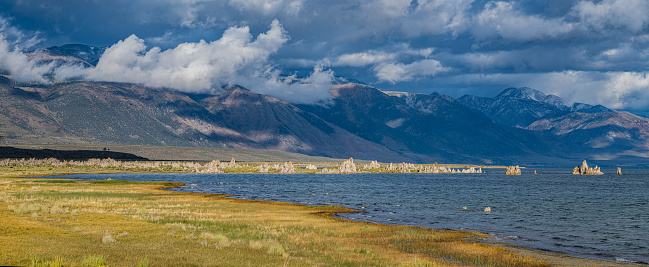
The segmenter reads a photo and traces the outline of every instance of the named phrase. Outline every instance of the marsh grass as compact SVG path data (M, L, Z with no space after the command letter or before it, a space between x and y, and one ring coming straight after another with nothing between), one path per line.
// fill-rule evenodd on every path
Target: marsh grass
M101 267L105 266L105 260L104 256L96 255L92 255L84 258L82 263L81 265L85 267Z
M311 266L315 265L336 266L447 266L474 265L497 266L543 266L547 263L509 253L505 249L480 243L486 236L478 233L437 230L425 228L370 224L333 218L331 214L354 211L340 206L306 206L294 204L231 199L216 195L174 192L159 189L175 185L168 183L96 182L50 183L35 179L0 178L0 184L6 184L0 194L0 225L4 225L0 248L3 264L42 266L136 266L160 265L173 266L183 265L274 266Z

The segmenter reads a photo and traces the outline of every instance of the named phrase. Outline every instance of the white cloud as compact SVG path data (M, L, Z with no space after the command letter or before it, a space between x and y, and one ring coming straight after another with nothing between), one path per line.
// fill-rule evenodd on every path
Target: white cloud
M31 60L21 51L12 47L0 31L0 69L6 69L12 74L12 78L21 81L34 81L44 83L50 83L44 75L52 73L56 81L72 78L80 78L95 81L125 82L142 84L146 86L170 88L188 92L217 91L225 84L239 84L253 91L274 96L293 103L325 103L332 98L329 92L334 76L333 71L317 67L308 77L299 79L294 76L284 77L280 75L280 71L271 64L269 57L283 47L289 38L279 22L275 19L271 24L269 30L253 38L248 27L232 27L226 30L220 39L211 42L201 41L194 43L182 43L171 49L163 50L157 47L147 48L144 40L133 35L107 48L95 67L86 67L78 65L69 65L57 66L54 62L47 64L40 64L37 59Z
M398 55L394 53L390 53L379 51L373 51L363 52L347 54L344 54L338 57L332 64L334 66L348 66L359 67L363 66L372 65L389 61L394 61Z
M0 69L8 70L13 79L20 81L35 81L43 83L48 83L48 80L43 76L53 70L53 64L38 64L37 60L31 60L24 54L20 51L12 48L10 43L5 39L4 35L0 31Z
M241 10L251 11L255 13L262 14L267 16L276 15L279 13L283 13L294 16L298 14L302 8L303 4L303 0L229 0L228 3L231 6L237 8Z
M570 23L565 22L562 18L554 19L546 19L539 16L523 14L520 10L516 9L512 3L506 2L492 2L487 4L484 10L474 18L474 24L471 30L473 36L479 40L489 40L499 36L508 40L520 41L541 40L548 38L556 38L573 30L574 26Z
M368 33L377 34L381 35L386 33L390 34L397 33L408 38L426 35L435 34L455 33L463 30L465 26L465 13L471 6L472 0L423 0L415 1L416 5L410 0L383 0L379 1L372 1L361 4L358 18L360 24L367 25L371 25L371 29L368 29Z
M270 95L291 103L302 104L315 104L313 103L327 104L331 99L330 89L334 78L334 72L330 70L326 70L321 66L316 66L313 71L308 77L301 79L296 78L295 76L281 77L278 71L271 71L239 82L239 84L258 93Z
M266 33L259 34L254 41L248 27L233 27L226 30L220 39L209 43L203 40L196 43L183 43L174 48L163 51L159 47L154 47L148 50L143 40L133 35L108 48L100 59L96 67L87 69L82 76L90 80L140 83L152 87L164 87L173 88L185 91L197 91L220 87L221 84L235 83L244 77L259 72L259 69L269 68L268 57L282 47L288 38L278 21L274 21ZM59 71L59 78L67 77Z
M27 49L42 41L38 36L38 32L33 34L26 34L20 30L10 25L7 19L0 17L0 69L9 71L13 79L26 82L35 81L48 84L48 80L43 76L51 72L54 67L54 63L46 64L39 64L37 58L31 59L26 55L22 53L22 50Z
M442 66L442 65L439 61L431 59L424 59L426 60L417 61L409 64L395 63L385 63L376 65L373 69L377 78L382 81L386 81L394 84L395 82L409 81L419 77L434 76L439 73L447 71L451 69Z
M606 94L602 94L602 98L617 100L610 106L613 108L619 108L639 110L645 110L649 109L649 74L645 72L644 73L630 72L619 72L609 74L610 79L607 84Z
M202 40L197 43L183 43L172 49L162 51L158 46L148 50L143 40L133 35L108 48L95 68L84 69L67 67L57 70L58 80L80 75L88 80L139 83L147 86L171 88L189 92L210 91L226 84L238 84L258 93L267 94L292 103L314 103L326 101L331 98L329 91L334 76L332 71L316 67L308 78L298 79L294 76L282 77L279 70L273 67L269 62L269 56L279 50L287 41L288 37L279 22L275 20L268 31L260 34L254 40L247 27L233 27L225 31L220 39L209 43Z
M434 52L434 48L412 49L406 42L389 46L383 49L390 51L374 50L370 50L362 52L342 54L333 60L326 59L327 62L331 62L331 66L341 66L362 67L370 65L375 66L382 63L387 63L398 62L405 58L405 59L416 58L416 59L427 58Z
M637 32L642 30L645 25L649 22L649 2L642 0L604 0L597 3L589 1L581 1L573 7L573 15L579 18L584 25L601 31L611 27L614 29L625 28L632 32Z

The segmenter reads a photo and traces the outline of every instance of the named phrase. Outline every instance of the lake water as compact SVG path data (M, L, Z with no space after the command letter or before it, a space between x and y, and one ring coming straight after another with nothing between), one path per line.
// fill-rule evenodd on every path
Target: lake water
M571 175L569 169L537 169L538 175L534 175L532 170L524 170L521 176L505 176L503 169L483 169L484 174L350 174L346 175L306 174L281 175L277 174L129 174L69 175L64 178L95 179L119 179L135 181L167 181L182 182L188 185L174 190L183 191L228 194L235 198L289 202L313 205L342 205L362 211L357 213L338 215L343 218L389 224L412 225L444 229L471 230L490 234L511 244L536 249L564 253L576 256L613 261L644 263L649 262L649 170L623 170L624 176L614 175L615 170L602 170L608 174L596 176ZM491 207L491 213L484 212L485 207Z

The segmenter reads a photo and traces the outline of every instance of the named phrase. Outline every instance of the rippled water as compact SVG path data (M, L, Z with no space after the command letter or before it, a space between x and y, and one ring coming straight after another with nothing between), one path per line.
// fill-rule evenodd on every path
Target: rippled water
M228 194L235 198L268 200L316 205L342 205L363 211L358 213L338 215L348 219L392 224L413 225L447 229L470 230L493 234L511 244L537 249L565 253L576 256L608 260L649 263L649 170L625 170L622 176L613 175L614 170L603 170L607 175L591 176L571 175L568 169L557 170L539 169L536 176L532 170L525 170L521 176L505 176L502 169L486 169L484 174L379 174L319 175L299 174L289 175L257 174L137 174L70 175L65 178L102 179L110 178L137 181L169 181L182 182L189 185L175 190L183 191ZM490 214L483 211L485 207L491 207Z

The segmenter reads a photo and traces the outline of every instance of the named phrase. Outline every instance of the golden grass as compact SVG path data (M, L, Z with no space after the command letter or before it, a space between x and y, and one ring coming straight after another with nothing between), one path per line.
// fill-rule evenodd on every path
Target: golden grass
M173 192L159 189L173 185L168 183L106 182L68 182L37 179L0 178L0 265L62 266L176 266L180 265L237 266L441 266L467 265L506 266L543 266L549 264L527 257L516 256L501 248L480 243L486 236L478 233L362 223L332 218L331 214L352 211L343 207L329 206L316 207L293 204L223 198L217 195Z
M16 163L8 161L0 168L0 254L0 264L43 266L91 266L156 265L267 265L271 266L340 265L384 265L429 266L465 264L503 266L547 264L527 257L516 256L503 249L475 242L487 236L475 233L360 223L331 218L332 214L352 211L343 207L313 207L282 203L228 199L216 195L181 193L159 190L165 187L178 185L171 183L143 183L114 180L77 182L72 180L30 179L12 178L18 176L34 176L71 173L88 173L125 171L121 169L99 167L104 161L73 162L69 163L49 159L44 161L29 160ZM187 170L188 164L163 165L172 171ZM244 168L230 170L231 172L250 171Z

